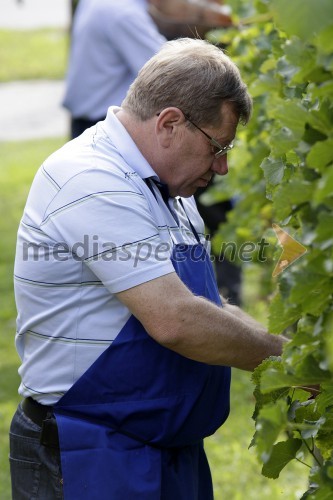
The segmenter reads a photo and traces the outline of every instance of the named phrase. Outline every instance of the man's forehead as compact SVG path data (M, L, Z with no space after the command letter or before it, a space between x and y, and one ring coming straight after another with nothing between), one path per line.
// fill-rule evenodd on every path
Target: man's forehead
M239 123L239 115L235 111L232 106L226 106L221 108L220 115L220 121L218 125L209 127L212 134L216 140L231 142L234 138L236 131L236 129Z

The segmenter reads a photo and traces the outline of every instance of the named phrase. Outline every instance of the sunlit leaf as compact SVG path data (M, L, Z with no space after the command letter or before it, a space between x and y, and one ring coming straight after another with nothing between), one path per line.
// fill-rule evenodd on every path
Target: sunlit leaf
M278 292L273 299L270 306L269 319L269 331L272 333L281 333L286 328L291 325L301 317L302 311L300 306L296 306L292 305L288 307L283 300L280 294Z
M327 96L333 97L333 81L329 80L317 86L309 86L309 91L313 97L329 97Z
M292 132L295 138L301 139L302 135L304 134L305 126L309 119L309 115L307 110L298 102L287 100L289 101L279 102L275 108L270 111L274 116L274 117L280 121L282 126L289 128Z
M277 70L280 75L286 78L289 82L296 83L301 83L313 73L317 70L317 64L315 48L306 44L301 40L295 37L287 40L284 46L284 56L278 61Z
M298 205L305 203L310 202L314 188L313 183L308 182L297 178L292 178L289 183L286 183L278 187L274 194L273 200L274 202L274 215L282 220L290 214Z
M290 303L297 304L302 307L303 312L318 315L324 310L330 298L333 288L333 283L331 278L327 275L305 274L299 273L297 284L293 288L290 295Z
M307 121L311 126L327 136L332 136L333 112L333 106L330 105L330 101L326 98L321 102L321 107L311 110L307 118Z
M314 200L318 203L325 202L325 198L329 197L333 197L333 168L329 168L323 175L322 178L318 181L317 188L314 194Z
M331 457L331 451L333 447L333 408L332 406L324 412L324 421L318 430L316 437L316 445L320 450L324 458L327 459Z
M333 161L333 137L325 141L321 141L316 143L312 148L307 156L307 163L311 168L315 168L323 172L327 165L331 164Z
M333 24L331 24L331 25L321 31L314 41L317 47L324 53L328 54L332 54L333 52Z
M286 127L283 127L273 130L270 139L270 144L272 148L273 153L277 156L285 154L289 151L297 146L299 139L295 137L290 129Z
M257 97L264 94L268 92L271 92L278 89L278 81L272 75L268 74L263 74L257 79L249 86L249 90L253 98Z
M261 409L257 419L256 430L257 430L255 438L257 447L257 451L262 461L266 463L271 455L275 443L282 430L284 429L287 422L287 403L283 400L279 400L274 403L267 404L264 408Z
M315 36L332 23L333 15L333 4L331 0L272 0L272 8L275 15L275 19L278 26L290 35L296 35L305 40L312 40Z
M267 182L273 185L276 185L280 183L283 177L284 173L285 166L282 160L278 158L277 159L273 158L266 158L260 166L263 169L265 178Z

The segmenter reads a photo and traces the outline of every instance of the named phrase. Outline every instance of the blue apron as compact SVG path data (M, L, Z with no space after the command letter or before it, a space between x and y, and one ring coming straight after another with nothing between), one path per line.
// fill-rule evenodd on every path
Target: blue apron
M188 359L160 345L149 336L142 324L132 315L114 341L58 402L54 408L58 425L65 500L209 500L214 497L210 472L203 446L203 439L212 434L223 424L229 413L230 368L210 365ZM221 303L211 263L202 244L193 245L179 244L174 247L172 261L178 276L196 295L204 296L217 304Z

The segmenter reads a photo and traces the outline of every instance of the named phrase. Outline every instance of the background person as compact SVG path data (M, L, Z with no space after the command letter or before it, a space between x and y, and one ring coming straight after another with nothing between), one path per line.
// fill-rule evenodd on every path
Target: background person
M66 89L63 104L71 113L71 138L79 135L87 128L104 119L110 104L120 105L126 94L128 88L145 62L158 51L165 39L159 32L147 10L147 0L80 0L74 14L71 36L71 43L66 82Z
M222 1L218 0L167 0L149 0L149 12L153 18L158 27L160 32L169 40L182 36L187 37L204 38L207 32L213 28L224 28L233 26L233 22L231 16L231 9L228 5L224 5Z
M240 120L246 123L251 113L251 100L237 68L221 50L202 40L184 39L167 43L143 68L131 86L121 108L111 106L106 118L52 155L43 163L34 180L19 229L15 267L15 291L18 313L16 346L22 360L20 393L24 398L12 420L10 457L14 500L30 495L40 499L59 498L64 493L65 499L143 498L147 500L183 498L207 500L213 498L211 478L202 440L217 430L227 418L229 410L230 367L252 370L267 356L281 354L283 338L267 333L264 327L237 308L226 304L222 307L205 242L203 222L197 211L192 195L214 176L228 173L227 155ZM87 242L84 252L78 252L78 242ZM45 253L34 258L42 245Z

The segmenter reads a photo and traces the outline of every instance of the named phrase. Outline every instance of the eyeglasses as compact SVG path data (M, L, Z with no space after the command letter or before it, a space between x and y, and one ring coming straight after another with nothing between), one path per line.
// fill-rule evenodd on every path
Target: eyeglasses
M203 134L208 138L211 145L212 146L215 158L219 158L224 155L228 153L234 146L232 143L226 146L221 146L216 139L211 136L204 131L190 119L188 115L183 112L184 118L188 121Z

